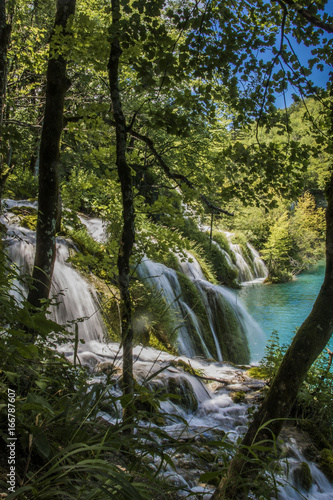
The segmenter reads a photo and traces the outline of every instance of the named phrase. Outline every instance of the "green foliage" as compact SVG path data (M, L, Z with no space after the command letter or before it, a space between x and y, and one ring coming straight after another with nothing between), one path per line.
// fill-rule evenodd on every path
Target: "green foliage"
M262 376L261 378L265 378L269 380L273 379L281 363L287 348L286 344L281 346L278 334L276 331L273 331L265 349L265 354L261 361L259 365L259 369Z
M69 233L70 236L75 245L79 248L79 252L75 252L71 257L70 260L79 270L87 272L92 272L99 277L107 280L110 275L109 272L113 267L109 265L110 261L104 247L93 239L88 233L85 227L81 227L80 229L74 230Z
M291 252L293 248L292 239L289 230L289 223L288 214L285 212L276 222L271 228L269 237L262 251L262 254L269 270L269 279L273 282L281 282L290 280L292 276L290 270L289 272Z
M250 377L257 379L261 379L265 380L267 377L267 373L265 369L265 368L260 367L256 366L252 366L247 372Z
M324 209L316 207L314 196L307 192L303 196L299 198L293 211L282 213L271 227L269 236L262 250L262 254L267 264L269 271L269 279L273 282L277 282L286 281L303 270L308 268L324 257L325 245L325 218Z
M79 168L74 166L71 171L68 181L62 183L62 198L63 202L66 207L76 211L81 211L85 213L98 213L96 209L98 205L101 192L104 191L104 186L100 178L93 173L85 169Z
M220 283L232 287L237 287L236 281L237 275L236 271L230 268L224 255L216 245L210 243L210 238L208 233L201 231L193 220L189 219L184 219L180 228L181 233L195 244L196 252L191 251L196 258L198 251L203 255L216 277L215 279L211 276L206 275L208 280L212 282L216 280ZM223 234L216 231L213 238L221 247L224 250L231 253L229 245ZM202 267L205 273L205 266ZM198 258L200 264L200 258Z
M333 434L332 430L333 416L333 374L330 368L330 362L329 355L324 351L311 367L299 392L296 402L292 411L292 416L299 420L299 424L313 436L319 448L328 441L333 447ZM287 349L286 345L280 345L278 334L274 331L266 349L266 353L259 365L260 371L268 381L273 379L281 363Z
M310 193L306 192L302 197L298 199L293 215L290 221L290 231L297 250L299 265L300 270L308 267L324 257L325 253L325 232L326 228L325 219L325 212L323 208L317 208L314 197Z
M23 168L20 166L16 166L13 172L11 173L6 182L4 192L4 197L18 199L36 198L38 191L38 179L27 169Z

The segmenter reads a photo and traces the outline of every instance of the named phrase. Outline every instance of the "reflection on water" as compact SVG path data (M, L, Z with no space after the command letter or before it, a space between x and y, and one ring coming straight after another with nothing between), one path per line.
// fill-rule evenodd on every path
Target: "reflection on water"
M269 285L259 284L254 284L243 287L237 293L250 313L264 330L267 340L275 329L278 332L281 343L289 344L295 332L301 325L311 311L316 298L323 282L325 268L324 263L320 263L315 269L301 274L293 281L286 283Z

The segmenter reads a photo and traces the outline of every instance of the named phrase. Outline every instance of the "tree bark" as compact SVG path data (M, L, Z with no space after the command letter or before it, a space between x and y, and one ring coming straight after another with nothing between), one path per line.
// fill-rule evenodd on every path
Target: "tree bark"
M38 211L36 242L36 252L33 273L33 285L28 296L28 301L35 307L40 306L40 301L49 297L56 253L56 225L58 210L59 185L58 180L58 168L60 153L60 139L63 127L63 111L65 94L71 84L66 74L67 60L63 53L65 49L60 45L56 45L53 39L61 27L64 45L68 46L71 33L68 27L69 22L75 11L75 0L57 0L57 9L54 27L50 40L50 52L47 71L46 100L40 148Z
M124 407L124 418L130 425L132 421L133 411L132 401L134 389L133 368L133 338L132 315L132 302L130 292L130 261L135 240L135 217L132 174L126 159L127 139L127 130L125 117L122 108L119 87L119 63L122 52L118 38L115 34L111 42L111 48L108 66L108 73L114 120L116 124L116 163L121 186L123 213L123 226L117 261L118 273L118 281L121 303L121 333L123 352L123 392L128 398ZM120 19L120 9L119 0L112 0L112 27L116 34Z
M3 124L3 118L6 98L7 80L7 54L9 46L11 33L11 24L7 24L6 4L5 0L0 0L0 134L2 133L1 128ZM3 170L5 162L4 157L5 152L1 150L0 159L0 204L2 197L2 192L4 184L9 172L6 175Z
M5 101L7 80L7 54L10 40L11 30L11 25L7 23L6 14L6 4L5 0L0 0L0 126L2 125L3 119L3 110Z
M292 408L299 390L310 367L325 347L333 332L333 189L333 172L331 176L326 192L328 204L326 215L326 270L323 284L310 314L301 326L288 350L274 379L267 395L251 423L238 451L230 463L226 476L222 480L211 498L215 500L230 499L244 500L248 498L248 492L259 464L252 461L250 447L258 442L265 442L265 446L271 446L273 438L277 437ZM263 453L259 458L264 459Z

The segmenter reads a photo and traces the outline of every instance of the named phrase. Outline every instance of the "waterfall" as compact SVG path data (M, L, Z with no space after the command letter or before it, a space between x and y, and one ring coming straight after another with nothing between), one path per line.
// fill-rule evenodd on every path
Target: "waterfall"
M253 257L254 275L255 280L261 280L261 281L267 278L268 274L268 270L265 264L261 258L259 254L248 242L247 245Z
M173 313L174 319L177 326L177 347L180 353L184 354L191 357L200 354L211 356L207 347L203 339L202 332L198 320L193 312L184 301L182 292L176 272L163 265L144 258L137 268L138 277L149 286L157 290L162 293L167 305ZM201 352L199 352L194 341L194 335L198 337L199 342L201 346ZM192 317L192 330L189 320ZM191 336L191 330L195 333Z
M137 346L134 349L134 376L140 385L148 387L155 394L176 394L177 397L163 397L160 403L162 424L146 423L152 427L163 424L163 452L172 458L174 465L173 470L168 463L161 464L152 456L151 467L169 482L180 485L183 489L179 494L185 497L209 498L216 487L199 483L199 476L210 469L212 464L199 459L211 455L207 451L206 441L221 443L221 447L217 452L220 459L223 452L223 441L227 432L227 460L230 456L230 448L246 431L249 415L249 408L253 406L253 394L265 385L263 381L250 379L244 370L224 363L182 356L176 358L167 353ZM78 345L78 355L83 365L91 369L93 382L100 382L110 395L121 395L120 369L123 353L118 343L103 343L103 326L94 294L87 283L67 262L71 244L62 238L57 238L57 256L51 293L57 295L60 302L59 311L51 310L52 318L64 324L80 316L90 318L78 324L80 335L87 343ZM224 287L213 285L205 280L198 262L193 257L191 262L181 263L182 270L195 286L202 300L213 339L212 344L218 353L218 345L221 351L216 357L222 360L223 340L222 324L227 324L226 329L239 328L247 338L252 357L256 357L262 341L259 329L237 299L234 293ZM195 356L199 345L203 356L210 357L213 353L212 345L207 345L206 333L201 320L184 300L184 294L176 272L160 264L145 259L138 267L142 280L155 286L158 292L165 294L166 305L172 309L179 327L179 350L190 356ZM281 471L278 500L327 500L333 498L333 486L313 462L306 461L298 445L292 442L290 446L292 456L280 462ZM9 217L1 220L7 227L6 243L8 255L24 273L31 271L34 259L35 233L12 223ZM296 471L305 460L310 468L313 481L308 492L298 484ZM111 409L100 412L99 417L114 424L121 418L122 410L120 400ZM69 344L58 347L69 359L73 359L73 349ZM192 448L175 447L175 440L194 443ZM234 391L243 391L244 402L235 402L233 397ZM192 375L185 370L185 366L196 370L200 377ZM103 369L113 371L112 379L104 374ZM209 386L203 384L200 376L211 380ZM207 448L213 457L215 450Z
M219 360L226 359L237 363L248 363L250 359L257 362L262 356L265 343L264 336L259 326L247 312L234 293L222 286L214 285L203 279L203 274L199 264L193 256L191 256L192 262L188 261L180 263L182 271L194 284L199 292L209 325L214 347L214 354L208 342L207 334L196 314L184 301L184 295L176 272L161 264L156 263L146 258L139 265L137 271L140 279L163 294L167 305L173 311L178 322L178 353L193 356L199 356L212 357L212 353Z
M105 243L107 239L106 230L106 226L102 220L98 218L88 218L78 214L78 217L82 224L86 226L88 232L96 242Z
M228 232L224 232L224 233L229 241L229 246L235 257L236 262L236 266L238 270L239 274L239 279L240 283L245 284L253 283L255 281L262 281L268 277L268 271L258 252L247 242L247 248L248 248L252 258L249 264L249 257L244 255L240 245L238 244L232 243L232 238L235 234ZM224 256L226 253L224 251Z
M217 232L225 235L229 243L230 250L234 256L235 264L227 251L222 248L216 241L212 240L212 242L224 256L230 269L237 270L238 274L238 281L242 284L251 284L249 283L264 281L268 275L268 271L258 252L247 242L247 246L251 255L251 259L249 261L249 255L244 255L240 245L232 242L232 238L234 237L234 233L217 230ZM200 230L204 232L210 232L209 226L201 225Z
M104 326L99 309L96 293L76 270L67 262L71 244L63 238L56 238L56 257L50 295L56 299L57 305L51 305L49 309L50 318L59 324L66 325L69 330L73 330L73 322L79 320L78 325L79 338L85 341L103 339ZM2 221L7 227L7 233L5 241L7 255L11 262L15 265L22 275L31 275L34 261L35 249L35 232L11 223L13 218L10 214L7 218L2 217ZM16 281L13 285L13 294L19 302L23 296L27 294L27 287ZM17 206L32 206L28 201L22 202ZM18 203L8 199L5 203L11 206Z

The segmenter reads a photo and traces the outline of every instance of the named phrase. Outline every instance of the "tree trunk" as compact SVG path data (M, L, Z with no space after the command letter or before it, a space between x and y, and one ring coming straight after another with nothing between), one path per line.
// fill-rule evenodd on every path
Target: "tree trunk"
M6 9L5 0L0 0L0 135L2 131L3 119L6 98L7 78L7 54L10 41L11 29L11 24L7 23ZM5 151L0 151L0 202L1 204L3 186L8 175L5 174L4 169L4 165L7 161L4 158Z
M36 242L36 252L33 273L33 285L28 296L28 300L33 306L38 307L42 299L47 299L49 295L56 252L56 240L55 240L59 190L58 179L58 166L60 154L60 138L63 127L63 111L65 94L71 84L66 75L66 68L67 62L62 52L61 46L52 45L54 33L59 33L59 27L63 30L64 43L68 46L71 34L68 28L69 18L75 14L75 0L57 0L57 9L54 28L50 41L50 53L47 72L46 101L40 148L38 211Z
M0 126L2 125L3 117L3 111L5 100L6 93L7 75L7 55L10 39L11 29L11 25L7 24L6 13L6 9L5 0L0 0Z
M119 87L119 60L122 53L119 40L116 35L112 39L108 70L110 88L114 119L116 124L116 161L119 179L121 185L123 212L123 226L117 262L118 272L118 280L121 303L121 335L123 351L123 392L128 398L124 407L124 419L130 424L132 420L132 402L134 382L133 377L133 339L132 316L132 303L129 286L130 282L130 258L132 254L135 240L135 216L133 194L133 184L131 170L126 160L127 134L126 121L122 108ZM120 19L120 11L119 0L112 0L112 26L116 34Z
M222 480L212 497L212 500L223 499L247 499L249 490L258 465L251 460L251 453L248 448L256 443L265 441L267 446L271 446L273 438L277 437L292 408L299 390L310 367L328 343L333 331L333 188L333 175L332 173L326 192L328 204L326 215L326 270L323 284L310 314L299 329L291 345L285 355L266 397L253 419L237 453L230 463L226 476Z

